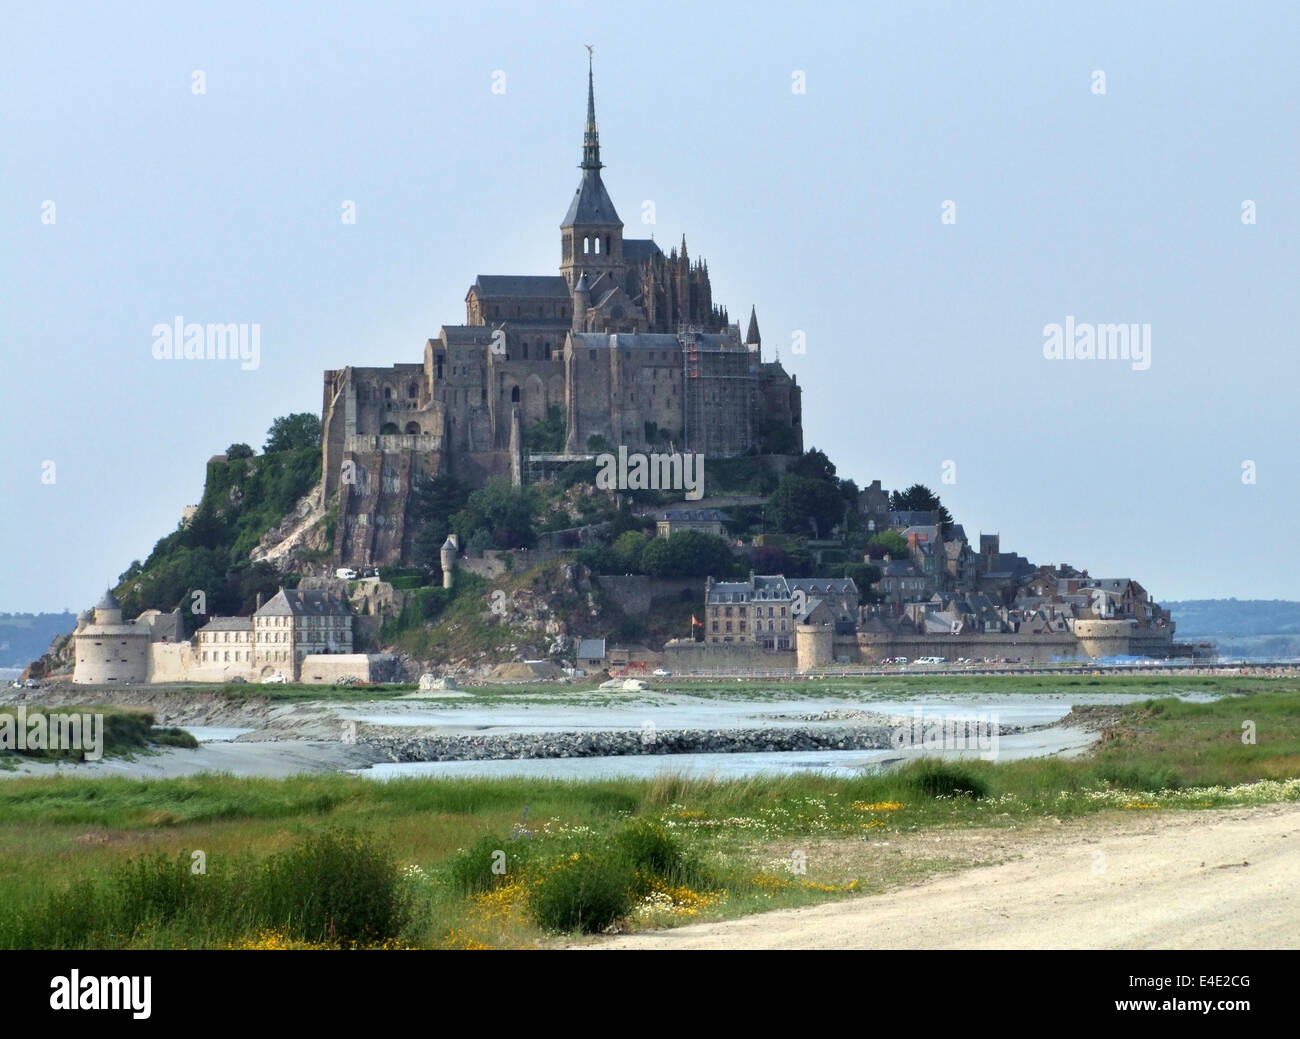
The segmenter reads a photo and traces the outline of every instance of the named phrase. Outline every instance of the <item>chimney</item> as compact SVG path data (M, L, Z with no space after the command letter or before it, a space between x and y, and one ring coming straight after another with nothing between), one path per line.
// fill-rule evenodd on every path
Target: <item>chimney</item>
M257 592L255 602L256 602L255 611L261 609L263 602L263 596L261 592Z

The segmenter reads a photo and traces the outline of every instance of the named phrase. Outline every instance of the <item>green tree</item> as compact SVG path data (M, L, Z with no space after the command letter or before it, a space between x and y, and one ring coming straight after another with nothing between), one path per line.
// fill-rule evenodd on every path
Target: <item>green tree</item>
M820 537L828 533L834 525L842 520L845 509L844 502L834 482L791 474L786 474L769 500L767 511L768 517L781 531Z
M493 546L503 549L529 547L535 544L536 536L532 521L533 511L532 494L526 489L513 488L507 480L494 479L469 495L464 507L452 517L452 525L464 544L469 545L476 532L487 532Z
M897 491L891 492L890 505L892 511L927 511L935 513L938 525L943 526L945 535L954 520L940 499L927 487L917 482L902 492Z
M654 537L645 546L641 555L641 565L645 572L656 577L671 578L712 576L722 578L733 577L737 569L736 559L728 542L724 539L697 531L681 531L666 539Z
M844 565L843 576L853 580L859 591L861 602L868 603L878 601L879 596L871 587L880 580L882 575L880 568L874 565L865 563L849 563Z
M906 559L909 551L907 541L899 532L891 529L879 532L868 541L868 549L873 558L877 558L885 553L889 554L892 559ZM870 552L872 546L876 546L880 552Z
M818 449L812 447L786 470L790 474L819 480L832 481L836 479L836 468L825 453Z
M254 454L253 448L245 443L240 442L231 444L226 451L227 459L232 461L242 459L252 458Z
M610 547L610 563L616 573L638 574L643 572L642 556L649 540L640 530L629 530L619 535Z
M265 454L305 447L319 448L321 442L322 428L320 418L313 413L295 413L277 418L271 425L264 448Z

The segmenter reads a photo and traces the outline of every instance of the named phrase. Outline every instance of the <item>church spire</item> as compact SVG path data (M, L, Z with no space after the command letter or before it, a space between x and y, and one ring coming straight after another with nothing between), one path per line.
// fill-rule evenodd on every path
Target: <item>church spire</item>
M594 102L594 85L592 64L593 58L593 49L591 45L587 45L589 56L589 72L587 113L584 133L583 158L580 169L589 170L599 170L604 165L600 162L598 131L595 115Z

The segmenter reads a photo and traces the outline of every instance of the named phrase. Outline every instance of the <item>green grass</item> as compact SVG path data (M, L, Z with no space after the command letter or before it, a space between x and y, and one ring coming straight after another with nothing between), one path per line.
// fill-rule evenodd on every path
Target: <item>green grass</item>
M209 776L169 780L20 778L0 782L0 946L36 943L30 921L63 899L72 915L88 890L108 891L127 863L148 859L182 864L201 849L214 876L228 868L252 875L325 833L352 832L392 849L392 866L409 882L410 912L398 931L401 944L433 947L530 946L556 927L597 928L612 904L636 926L669 925L704 916L725 916L875 891L958 864L939 852L906 860L895 870L867 869L863 855L884 839L969 827L1020 829L1045 821L1118 813L1188 810L1300 799L1300 693L1294 681L1276 680L1251 693L1199 704L1158 698L1106 709L1107 736L1090 757L1013 761L915 762L901 769L841 779L807 774L717 781L667 776L649 780L405 779L383 783L337 773L276 780ZM257 926L275 926L275 913L240 918L200 907L149 923L80 932L65 929L46 941L62 945L220 947ZM790 870L789 849L815 847L805 875ZM1257 741L1242 743L1244 722L1253 723ZM504 852L504 873L491 869L496 851ZM288 931L290 938L320 931Z
M29 724L33 716L76 715L102 716L102 757L129 757L136 753L147 752L157 746L194 748L199 744L192 735L177 727L155 728L153 713L145 709L98 705L66 706L51 708L34 704L26 706L26 718ZM0 749L0 765L12 763L19 759L53 762L84 760L85 749L93 738L92 733L82 733L81 740L83 749L57 748ZM16 733L18 722L17 707L0 707L0 718L13 719L7 723Z

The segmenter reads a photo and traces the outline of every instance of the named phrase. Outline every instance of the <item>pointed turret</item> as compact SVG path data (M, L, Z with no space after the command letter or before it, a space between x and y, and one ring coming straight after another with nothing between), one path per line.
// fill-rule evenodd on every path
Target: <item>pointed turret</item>
M745 341L746 345L753 345L757 346L761 345L761 341L759 329L756 317L756 308L752 305Z
M588 100L586 122L584 131L583 160L580 167L586 170L599 170L603 165L600 160L598 130L595 116L594 99L594 81L592 49L589 45L589 67Z
M587 111L583 142L582 179L562 222L562 258L561 269L570 287L575 287L580 270L586 269L594 280L607 271L619 282L624 271L623 254L623 225L601 179L603 164L600 159L599 142L594 103L594 78L589 47L589 65Z

